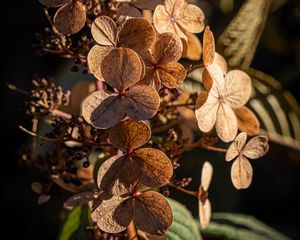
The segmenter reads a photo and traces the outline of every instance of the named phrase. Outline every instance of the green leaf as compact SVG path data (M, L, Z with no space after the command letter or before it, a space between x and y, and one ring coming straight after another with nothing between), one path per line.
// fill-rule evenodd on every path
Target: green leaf
M214 237L223 237L235 240L288 240L289 238L261 221L257 219L252 216L249 216L241 214L223 213L214 213L212 216L212 220L208 227L203 230L198 222L198 225L202 234Z
M167 236L169 240L198 240L202 239L198 229L197 223L196 222L186 207L180 203L172 199L168 198L168 201L173 211L173 222L171 226L166 233Z
M89 214L89 209L87 205L78 205L71 210L67 216L64 222L59 235L59 240L84 240L88 239L88 229L91 225L89 218L90 212Z

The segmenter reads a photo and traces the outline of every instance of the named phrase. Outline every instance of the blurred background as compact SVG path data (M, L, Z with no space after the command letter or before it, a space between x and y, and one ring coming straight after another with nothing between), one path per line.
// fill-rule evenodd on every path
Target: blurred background
M37 57L32 46L35 40L35 33L43 30L47 23L42 11L43 7L37 0L30 1L4 1L1 5L1 83L0 87L1 121L1 188L2 228L10 236L25 239L56 239L59 228L59 212L61 208L61 198L53 196L49 202L44 205L37 205L37 196L30 188L31 183L39 178L39 174L33 170L19 164L18 149L30 138L17 128L21 124L26 126L30 125L30 120L24 113L24 103L27 97L6 88L5 84L10 83L26 90L30 90L32 77L36 74L43 76L60 76L60 67L67 62L55 56ZM215 173L210 192L210 197L214 211L221 212L239 212L252 215L294 239L300 239L300 152L272 143L269 154L262 159L253 161L254 174L253 183L249 189L240 191L234 189L230 180L230 168L218 153L205 153L201 155L197 150L191 153L186 154L185 158L194 158L194 160L182 162L182 167L177 176L185 177L189 169L199 169L198 173L193 174L194 179L190 188L196 188L199 182L200 168L203 161L197 161L197 158L206 158L213 162ZM270 14L255 56L251 66L272 76L276 79L300 101L300 0L273 0ZM198 2L207 16L207 20L216 37L220 35L241 6L243 0L211 0ZM196 200L175 191L173 196L189 207L195 216L197 215L197 205Z

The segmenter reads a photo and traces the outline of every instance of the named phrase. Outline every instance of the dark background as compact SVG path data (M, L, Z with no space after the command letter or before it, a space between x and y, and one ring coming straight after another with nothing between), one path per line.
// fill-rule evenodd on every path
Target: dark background
M38 178L38 174L33 170L18 164L18 149L30 138L17 129L19 124L29 126L30 122L23 112L24 104L26 97L18 93L10 91L5 87L5 83L12 83L23 89L30 89L30 83L33 75L37 73L41 76L52 76L56 71L58 65L63 61L54 56L40 57L35 56L32 46L35 32L41 31L47 23L42 12L42 7L37 0L29 1L2 1L1 6L1 82L0 86L1 122L0 126L1 132L1 175L1 227L10 238L33 239L56 239L59 227L58 214L60 208L59 199L54 196L49 203L42 205L36 204L37 196L30 190L30 184ZM253 215L279 230L295 239L300 239L299 221L300 211L300 161L299 152L292 152L272 143L270 152L266 157L253 163L255 175L252 186L248 189L243 191L234 190L229 179L230 169L221 162L216 163L216 179L212 184L210 194L214 211L221 211L240 212ZM270 15L265 32L263 36L252 65L257 68L275 77L300 101L300 5L298 0L290 0ZM216 35L222 32L223 28L233 16L242 1L234 1L238 3L230 14L224 14L214 5L213 11L210 17L212 29L216 29ZM181 202L188 202L189 207L196 213L196 204L193 199L180 195ZM201 163L191 166L200 168ZM217 155L211 155L212 159Z

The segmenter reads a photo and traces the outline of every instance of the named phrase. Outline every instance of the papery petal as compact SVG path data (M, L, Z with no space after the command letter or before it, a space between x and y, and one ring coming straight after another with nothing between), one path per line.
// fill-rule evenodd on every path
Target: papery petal
M204 14L200 8L196 6L191 4L187 4L186 6L180 14L181 15L177 18L176 19L177 23L184 29L192 33L198 33L203 31L204 29L204 21L205 17Z
M209 187L212 177L213 173L213 168L211 164L207 161L203 164L201 175L201 185L205 191L207 191Z
M247 134L245 132L241 132L235 139L230 146L227 151L225 157L226 161L230 161L238 156L241 152L245 145L247 138Z
M161 80L162 84L168 88L176 88L182 85L185 79L186 75L186 70L180 63L176 62L171 62L161 65L159 65L158 73Z
M122 22L134 17L141 18L143 16L140 10L133 6L128 4L123 4L119 9L116 15L116 18L118 22Z
M248 108L244 106L243 107L234 109L234 111L237 117L238 122L238 126L240 130L245 132L249 135L251 136L256 135L258 134L260 129L260 125L259 121L253 112Z
M253 138L246 144L246 145L242 152L243 155L251 159L255 159L259 158L263 156L268 152L269 148L268 138L265 136L257 136Z
M116 46L117 36L117 26L113 19L107 16L101 16L96 18L92 24L91 28L91 32L93 37L98 44L106 46L114 47Z
M231 176L232 182L235 188L240 189L245 189L249 187L252 181L253 174L253 170L251 165L249 161L244 157L243 156L239 156L233 163L231 169Z
M198 203L199 207L199 215L200 223L202 228L206 228L209 225L211 217L211 205L209 199L206 199L205 203L201 203L203 202L199 199Z
M222 105L221 103L217 113L216 128L217 133L219 137L222 141L227 142L234 140L237 134L238 130L237 120L235 115L232 109L227 105L223 103Z

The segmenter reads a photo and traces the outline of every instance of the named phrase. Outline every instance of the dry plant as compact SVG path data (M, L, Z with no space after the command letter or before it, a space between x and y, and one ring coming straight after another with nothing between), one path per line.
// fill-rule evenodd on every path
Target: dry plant
M40 170L47 177L44 183L35 182L32 186L33 190L40 195L38 203L43 203L50 199L52 189L57 186L73 194L63 205L68 210L74 209L77 205L88 204L93 222L88 229L88 239L137 239L137 236L147 239L167 239L166 232L173 222L172 208L166 197L172 196L172 187L197 198L199 203L199 218L203 228L209 226L211 215L211 206L208 196L208 188L212 179L214 161L204 162L199 189L193 190L186 189L191 179L187 177L182 180L177 179L175 173L183 154L197 148L224 153L226 161L234 160L231 166L231 179L235 188L240 189L249 187L253 176L253 170L247 158L254 159L262 157L268 150L268 138L264 136L253 136L259 134L259 122L254 113L245 106L250 98L252 89L252 81L248 74L240 69L228 69L226 61L220 54L216 53L214 36L209 27L204 25L204 14L201 9L182 0L148 1L139 0L113 1L87 0L39 0L44 6L58 8L53 21L46 9L45 13L50 25L46 35L40 35L39 47L41 53L52 53L82 65L86 73L94 77L94 82L89 83L86 89L79 87L70 92L65 92L50 79L38 78L33 81L34 88L29 94L30 99L27 104L27 112L33 119L32 131L21 127L21 129L34 137L32 149L22 148L21 157L25 163ZM186 93L182 88L188 76L198 69L203 71L199 80L204 90L195 94ZM183 57L202 60L192 66L183 66ZM219 140L226 143L232 142L227 148L219 148ZM194 34L204 31L202 44ZM39 150L38 140L48 150ZM66 106L69 102L76 110L72 111ZM246 144L247 135L254 137ZM199 126L200 132L195 130L194 126ZM47 130L44 134L42 128Z

